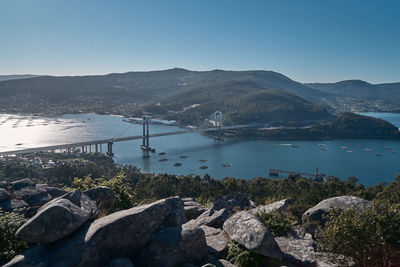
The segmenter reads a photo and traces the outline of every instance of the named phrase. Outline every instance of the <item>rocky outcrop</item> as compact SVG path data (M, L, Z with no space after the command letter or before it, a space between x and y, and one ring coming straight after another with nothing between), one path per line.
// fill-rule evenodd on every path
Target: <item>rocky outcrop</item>
M255 214L260 213L280 212L284 211L289 205L293 204L294 200L292 198L288 198L288 199L281 200L270 204L268 205L262 205L255 208L251 210L251 213L255 215Z
M195 219L206 210L205 208L201 208L199 203L193 200L195 199L192 198L183 198L182 200L184 204L185 215L188 221L189 220Z
M5 266L51 266L55 265L60 266L100 266L108 264L111 260L120 257L126 257L135 262L138 258L141 252L148 244L152 235L162 229L175 226L180 225L186 222L184 214L183 203L179 197L172 198L161 200L151 204L136 207L126 210L120 211L98 219L91 223L87 223L71 236L45 246L41 245L35 246L25 251L10 262Z
M267 228L257 217L246 211L242 211L236 213L224 222L223 228L228 235L230 239L242 245L247 249L256 253L269 257L278 259L282 259L282 253L271 232Z
M182 225L166 228L152 235L150 242L146 249L143 250L141 257L141 266L162 266L169 267L176 266L183 263L191 263L196 264L201 262L207 256L207 245L204 232L193 220Z
M19 180L11 183L11 189L14 191L16 191L26 187L34 187L36 186L34 182L31 179L27 178L25 179Z
M309 209L303 214L302 219L304 223L307 220L317 221L323 225L325 221L322 215L328 214L331 208L339 208L343 210L346 210L350 208L354 208L357 210L361 210L364 208L372 206L371 202L358 197L348 196L338 196L340 197L335 197L323 200L315 206Z
M15 191L14 192L15 197L24 201L30 206L41 206L46 203L52 199L52 196L49 194L45 188L27 186Z
M31 179L23 179L18 181L12 182L10 188L6 182L0 183L7 186L2 187L0 191L6 190L10 198L1 200L0 196L0 206L4 211L13 212L23 213L25 217L29 218L35 215L39 207L46 203L52 199L63 195L67 193L67 191L57 188L48 186L47 184L40 184L36 185Z
M208 248L208 253L218 258L220 258L224 257L227 251L228 245L228 241L229 241L226 234L223 230L204 225L202 226L201 227L205 234L206 241Z
M196 223L200 226L201 225L205 225L216 228L222 228L223 225L228 216L228 213L226 209L222 209L218 210L208 209L203 213L196 219Z
M9 190L3 189L5 188L0 188L0 202L6 201L11 199L10 195L8 191Z
M35 216L29 220L17 231L16 236L30 243L50 243L60 239L72 233L97 213L97 208L95 204L91 199L81 192L77 190L66 194L49 202L40 208Z
M244 194L240 193L235 193L237 194L233 194L222 196L216 197L213 202L212 208L210 209L215 210L219 210L224 209L228 211L228 212L232 212L235 209L239 210L243 210L244 208L251 207L251 204L249 200Z
M96 202L97 207L101 210L108 210L112 209L115 203L116 199L115 193L114 192L111 188L103 186L99 186L85 191L84 193Z

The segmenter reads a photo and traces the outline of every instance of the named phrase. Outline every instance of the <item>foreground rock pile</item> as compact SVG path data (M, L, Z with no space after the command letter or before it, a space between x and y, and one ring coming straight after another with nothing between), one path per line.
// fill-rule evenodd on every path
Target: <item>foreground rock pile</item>
M328 266L315 251L312 236L294 227L290 236L274 237L268 228L254 215L259 212L283 212L294 200L288 199L276 202L266 206L254 207L244 194L234 194L216 198L208 209L202 208L200 204L189 198L172 197L148 204L116 212L99 218L99 210L111 207L115 200L112 190L103 186L84 192L77 191L69 192L57 197L48 197L52 199L37 209L37 213L17 231L17 236L33 245L4 266L168 266L235 266L225 260L229 242L236 242L248 250L263 256L277 260L286 266ZM326 200L304 214L304 220L322 212L326 207L337 206L347 208L353 205L371 205L362 199L342 197ZM37 186L30 185L23 187L17 186L16 191L26 188L41 188ZM6 198L6 194L1 189L0 197Z

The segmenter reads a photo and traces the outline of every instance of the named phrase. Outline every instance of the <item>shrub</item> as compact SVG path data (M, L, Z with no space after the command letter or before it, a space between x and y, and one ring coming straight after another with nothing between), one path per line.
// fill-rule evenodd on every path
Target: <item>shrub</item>
M278 212L274 211L275 212L263 213L265 212L260 212L256 214L256 215L265 225L271 232L274 236L283 236L287 234L291 228L291 221L282 214Z
M263 256L247 250L242 246L232 241L229 241L228 246L228 251L226 259L230 262L239 267L253 267L274 266L280 266L279 261Z
M15 234L19 227L20 227L27 221L21 214L6 212L4 214L0 208L0 265L1 265L12 259L15 256L22 251L27 247L27 243L24 241L15 237Z
M322 230L317 235L317 241L321 250L344 255L347 259L348 263L352 261L358 266L400 266L400 204L391 205L379 203L375 203L373 207L364 209L360 213L353 209L349 209L344 212L339 209L332 209L330 213L330 219Z

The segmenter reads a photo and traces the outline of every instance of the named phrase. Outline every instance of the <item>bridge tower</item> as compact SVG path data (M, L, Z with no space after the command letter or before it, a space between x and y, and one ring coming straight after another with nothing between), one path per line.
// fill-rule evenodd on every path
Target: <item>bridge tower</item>
M151 149L149 145L149 116L143 116L143 135L141 149L145 152L143 156L145 157L149 157L148 152L152 150Z
M223 122L224 116L222 112L220 111L216 111L214 114L214 125L217 129L218 127L218 135L216 139L217 140L223 141L222 132L221 128L223 127Z

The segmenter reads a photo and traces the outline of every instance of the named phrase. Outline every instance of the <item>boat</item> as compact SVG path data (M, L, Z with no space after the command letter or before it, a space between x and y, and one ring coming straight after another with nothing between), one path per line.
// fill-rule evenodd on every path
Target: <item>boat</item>
M293 145L290 147L295 148L299 148L299 146L297 145Z
M376 154L374 155L376 156L384 156L382 154L378 153Z
M326 147L326 144L318 144L318 146L322 147Z
M348 150L345 152L349 153L353 153L353 151L352 150Z
M208 167L209 166L204 166L204 165L198 168L203 169L207 169Z
M164 162L169 160L167 158L163 158L158 160L160 161L158 162Z
M366 148L365 147L364 151L372 151L372 149Z
M203 162L207 162L207 159L201 159L198 161Z
M323 147L321 147L321 150L326 151L327 151L327 148Z
M345 149L349 149L349 147L347 146L343 146L340 148Z
M185 155L181 155L180 158L187 158L187 156Z
M222 163L222 167L230 167L231 165L227 163L223 164Z
M157 155L165 155L167 153L164 152L162 152Z
M174 166L179 167L183 164L181 163L175 163Z

